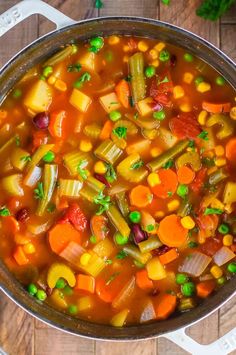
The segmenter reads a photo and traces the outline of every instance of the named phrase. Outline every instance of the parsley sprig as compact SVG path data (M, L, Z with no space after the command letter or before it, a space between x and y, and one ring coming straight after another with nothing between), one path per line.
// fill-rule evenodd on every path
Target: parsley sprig
M77 170L79 174L83 180L86 180L88 176L88 171L84 168L86 167L88 163L87 160L83 159L84 160L80 160L78 166L77 165Z
M34 189L34 195L35 199L40 199L41 201L44 197L44 193L43 184L42 182L39 182L37 186L38 187Z
M145 163L141 160L139 160L139 161L131 165L130 169L132 170L136 170L143 166L144 164Z
M105 196L101 190L98 195L94 198L94 203L99 205L99 208L97 212L96 211L96 215L101 215L101 214L109 209L111 203L110 196Z
M122 127L118 127L114 129L113 130L112 132L119 138L124 138L124 140L127 136L127 127L120 126Z
M117 178L117 176L116 171L115 171L113 166L109 163L106 163L106 166L107 170L105 175L106 179L109 183L113 183Z

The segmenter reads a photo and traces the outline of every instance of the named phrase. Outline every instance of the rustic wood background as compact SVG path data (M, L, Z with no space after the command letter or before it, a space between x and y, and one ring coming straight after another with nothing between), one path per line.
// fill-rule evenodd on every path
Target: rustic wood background
M94 341L72 336L55 330L36 320L19 308L4 295L0 292L0 345L10 355L90 355L119 355L125 353L132 353L136 355L183 355L187 353L169 341L162 339L119 344L120 343ZM202 0L171 0L171 6L165 6L158 0L103 0L105 6L99 10L95 9L93 0L48 0L47 2L69 16L76 20L93 17L111 15L129 15L149 17L162 20L185 28L205 38L218 47L236 61L236 4L221 20L214 23L203 20L195 15L195 9ZM53 25L43 17L33 16L22 24L18 25L0 40L0 67L16 52L39 36L53 29ZM221 309L209 317L188 329L188 333L196 340L203 344L214 341L236 325L236 300L232 300ZM18 2L14 0L0 0L0 14Z

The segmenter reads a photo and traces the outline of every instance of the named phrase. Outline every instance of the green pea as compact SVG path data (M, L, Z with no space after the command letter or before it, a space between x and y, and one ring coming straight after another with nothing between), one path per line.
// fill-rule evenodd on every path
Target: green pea
M188 282L189 278L187 277L188 276L182 273L178 273L177 275L176 273L176 279L175 277L176 283L181 285L187 282Z
M29 294L31 294L33 297L37 292L38 290L35 284L32 283L28 285L27 289Z
M217 283L218 285L222 285L225 284L226 280L226 278L222 276L223 277L221 277L217 279Z
M90 238L90 242L94 244L97 242L96 236L94 235L93 234Z
M151 65L151 66L146 67L145 72L145 76L148 78L150 78L154 76L156 71L155 67Z
M52 162L55 158L55 154L51 151L49 151L44 155L43 160L43 161L48 163Z
M104 41L102 37L95 37L90 40L90 44L93 48L94 47L98 49L101 49L103 47Z
M184 60L187 62L192 62L194 58L193 59L193 55L189 53L185 53L184 56Z
M225 234L229 233L229 229L228 225L223 223L224 224L221 224L218 228L219 233L224 234Z
M59 278L56 283L55 287L59 289L63 289L66 285L66 283L64 279L63 278Z
M224 86L226 82L226 80L221 76L217 76L215 80L216 84L220 86Z
M51 66L46 66L43 70L43 75L44 77L48 77L49 75L53 73L53 67Z
M19 89L15 89L12 94L12 96L16 99L20 98L22 95L22 91Z
M202 82L204 81L204 78L200 76L198 77L194 80L195 85L197 86Z
M131 222L135 223L139 223L141 219L141 213L138 211L132 211L129 215L129 220L130 218Z
M121 117L121 113L118 111L114 111L116 110L112 111L109 113L109 117L113 122L118 121Z
M160 61L164 62L169 60L170 58L170 53L166 50L162 50L159 55L159 57Z
M127 243L129 239L127 236L123 236L121 233L117 232L116 234L115 232L114 238L117 245L123 245L127 244Z
M45 291L43 290L38 290L36 294L36 298L41 301L44 301L47 297L47 295Z
M162 110L160 111L155 111L153 114L153 118L161 121L165 119L166 116L164 111Z
M75 305L70 305L68 308L69 313L74 315L75 314L79 313L78 312L78 307Z
M63 290L63 293L68 296L72 295L73 294L73 290L70 286L66 285Z
M228 264L227 269L230 273L236 273L236 262L230 262L232 263Z
M183 295L189 297L194 295L196 288L194 283L192 282L186 282L188 283L184 283L181 287L181 291Z
M188 191L188 186L184 185L185 184L180 184L177 189L177 195L183 198L187 195L189 190Z

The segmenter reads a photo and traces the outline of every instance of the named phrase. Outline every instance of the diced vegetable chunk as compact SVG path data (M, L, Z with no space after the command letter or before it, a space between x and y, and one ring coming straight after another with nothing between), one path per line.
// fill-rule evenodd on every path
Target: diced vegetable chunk
M81 112L85 113L88 109L92 102L92 99L86 95L81 91L75 88L74 88L71 95L69 100L70 104L80 111Z
M24 99L24 105L29 109L36 113L41 112L47 111L52 101L52 92L50 87L45 81L41 80L39 80L32 86L26 95Z
M113 93L110 93L100 97L99 100L102 106L107 113L109 113L113 111L118 110L121 106L117 97L116 93L115 92L111 92Z

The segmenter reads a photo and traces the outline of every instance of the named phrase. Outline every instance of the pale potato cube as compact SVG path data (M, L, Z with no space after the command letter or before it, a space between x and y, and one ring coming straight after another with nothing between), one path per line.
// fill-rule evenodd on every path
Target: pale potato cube
M175 145L177 141L177 137L171 133L171 131L165 128L161 128L159 129L160 133L160 138L166 146L168 148L170 148Z
M112 111L117 110L121 107L119 101L115 92L111 92L113 93L110 93L100 97L99 100L104 109L107 113L110 113Z
M137 103L137 108L141 116L145 116L152 113L152 109L151 104L153 103L153 99L150 97L148 97L142 100Z
M93 301L93 299L89 296L85 296L80 298L79 298L77 303L78 309L79 312L88 310L92 308L94 304Z
M51 103L52 99L52 92L50 87L45 81L41 80L39 80L31 87L26 95L24 100L24 104L28 109L33 111L37 113L46 111Z
M79 90L75 88L74 88L71 95L69 100L70 104L80 111L84 113L85 112L89 109L88 108L92 102L91 98Z
M95 71L95 53L91 52L87 52L82 56L81 57L78 61L82 66L84 68L89 71Z

